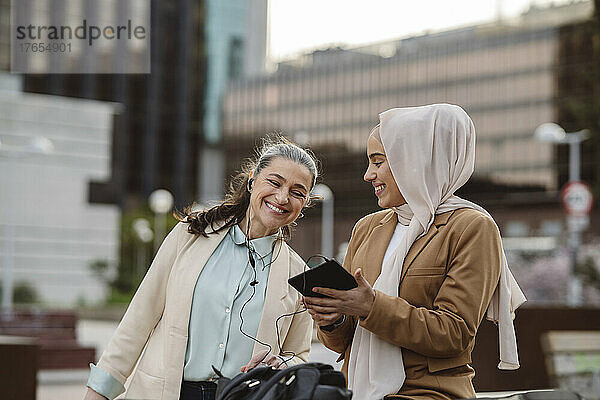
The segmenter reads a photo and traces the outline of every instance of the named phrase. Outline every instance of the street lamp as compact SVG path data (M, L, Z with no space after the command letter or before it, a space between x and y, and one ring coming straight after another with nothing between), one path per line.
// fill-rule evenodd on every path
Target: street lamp
M332 190L326 184L317 184L313 190L313 194L322 197L322 210L321 233L321 254L326 257L334 257L334 198Z
M586 129L571 133L566 133L562 127L554 123L544 123L537 127L534 133L535 139L539 141L560 144L569 144L569 183L580 181L580 144L590 137L590 132ZM577 254L581 243L581 234L582 228L581 224L577 224L575 218L568 216L569 246L570 270L568 288L567 301L569 305L574 306L582 305L582 284L580 280L576 275Z
M588 129L586 129L567 134L563 128L554 123L545 123L537 127L534 133L536 139L543 142L547 142L559 144L569 144L569 181L576 181L580 180L580 144L591 136Z
M155 252L157 251L165 235L165 215L173 208L174 199L171 193L164 189L159 189L152 192L149 197L149 204L151 209L155 214L155 224L154 247Z
M15 257L14 253L15 245L15 236L14 207L16 199L15 193L16 188L6 188L5 186L7 199L6 213L7 217L4 223L4 259L2 273L2 306L3 310L10 312L13 307L14 270L15 262ZM0 159L7 159L6 167L8 179L15 176L15 173L12 160L22 159L39 155L46 155L51 154L54 150L54 145L50 140L44 137L38 136L30 139L24 146L8 145L0 142Z

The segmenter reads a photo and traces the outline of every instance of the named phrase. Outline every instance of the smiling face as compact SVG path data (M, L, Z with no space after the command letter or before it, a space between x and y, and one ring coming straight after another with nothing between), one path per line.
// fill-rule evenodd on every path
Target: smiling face
M299 215L306 203L312 186L313 177L306 167L283 157L275 158L255 176L251 188L250 204L249 211L251 219L249 236L251 239L268 235L275 233L278 229L293 222ZM248 213L240 225L245 232L247 225Z
M378 198L378 205L383 208L389 208L399 206L406 203L406 202L399 190L393 176L388 163L384 148L381 142L372 135L370 135L367 144L368 167L364 175L364 180L371 183Z

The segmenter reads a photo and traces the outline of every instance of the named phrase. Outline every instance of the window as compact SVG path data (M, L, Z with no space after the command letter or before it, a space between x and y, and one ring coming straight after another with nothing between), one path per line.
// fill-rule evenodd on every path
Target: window
M241 38L237 37L233 37L230 42L229 50L228 71L228 76L230 80L235 79L241 77L243 69L243 42Z

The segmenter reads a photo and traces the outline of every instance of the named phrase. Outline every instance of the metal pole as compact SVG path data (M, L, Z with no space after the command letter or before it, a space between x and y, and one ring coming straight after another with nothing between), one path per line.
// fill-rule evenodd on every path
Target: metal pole
M580 145L581 141L578 137L574 137L569 140L569 181L580 181Z
M155 215L155 228L154 245L154 249L155 255L158 250L162 242L165 230L165 214L156 212Z
M567 300L568 305L575 307L582 305L582 283L576 273L577 265L577 257L581 241L581 233L580 229L575 222L573 217L569 217L572 221L569 227L569 269L570 271L569 276ZM568 139L569 147L569 182L580 181L580 148L581 138L574 134Z
M577 258L580 242L580 232L576 230L569 233L569 252L570 270L568 286L568 295L567 304L574 307L582 305L582 282L576 274Z
M323 184L317 184L313 190L314 194L322 197L322 210L321 233L321 254L326 257L330 258L334 257L334 198L333 193L327 185Z
M334 257L334 203L333 195L331 196L323 201L322 213L321 236L321 250L323 255L330 258Z
M567 134L562 127L554 123L544 123L537 127L534 133L534 137L541 141L563 144L569 144L569 182L580 181L580 144L589 137L589 130L585 129ZM582 283L576 275L577 257L581 241L581 234L582 228L580 218L576 216L567 215L568 235L569 265L569 275L567 289L567 303L572 306L579 306L582 302Z
M146 244L151 242L154 236L154 235L150 228L149 222L144 218L138 218L133 221L132 226L134 232L137 238L136 243L137 250L136 261L136 272L138 278L143 278L147 269L145 265L146 263Z
M137 250L136 263L137 264L136 269L136 274L138 279L139 279L143 278L144 272L144 270L143 272L145 260L144 259L144 244L140 242L136 243Z
M164 189L158 189L151 193L149 199L149 204L151 209L155 214L154 235L154 247L155 253L157 252L163 239L165 234L166 224L165 218L167 213L173 208L173 197L170 192Z

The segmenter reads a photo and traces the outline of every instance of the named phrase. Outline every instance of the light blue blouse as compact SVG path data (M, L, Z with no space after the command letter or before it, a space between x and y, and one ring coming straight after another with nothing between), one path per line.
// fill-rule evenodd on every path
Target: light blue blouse
M252 355L254 341L240 332L240 327L248 336L256 337L266 294L268 276L272 257L276 257L272 251L277 234L249 241L255 259L257 284L253 286L249 285L254 279L254 272L248 260L248 251L245 245L245 235L238 226L234 224L210 257L197 280L192 301L188 333L188 340L183 375L184 380L195 381L208 380L214 377L213 365L226 376L233 377L239 373L241 367L247 364ZM98 393L111 400L124 390L123 385L107 372L90 363L91 370L87 385Z

